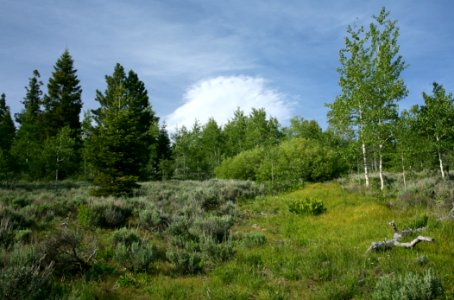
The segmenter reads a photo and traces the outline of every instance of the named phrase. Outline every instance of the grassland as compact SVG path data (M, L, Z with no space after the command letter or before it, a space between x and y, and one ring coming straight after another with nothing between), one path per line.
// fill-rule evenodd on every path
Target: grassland
M258 187L249 183L211 181L203 183L188 182L184 183L144 184L141 194L129 199L94 199L88 196L86 187L74 187L58 192L2 192L2 217L17 221L13 240L2 252L1 259L3 271L21 249L33 248L36 253L42 253L43 241L62 233L62 229L79 234L79 243L76 248L81 259L87 263L86 269L66 269L56 263L52 266L55 270L49 275L52 297L74 299L341 299L367 299L384 296L377 293L377 281L399 289L391 283L407 278L423 278L429 274L439 281L445 290L440 299L454 299L454 220L444 217L444 212L420 203L400 206L398 197L349 192L337 183L311 184L297 191L275 195L263 195ZM435 243L420 243L413 249L395 248L387 252L365 253L371 242L392 238L392 229L387 223L393 219L400 228L427 226L423 234L434 238ZM308 198L319 199L327 210L319 215L303 215L290 212L290 203ZM105 204L110 214L119 206L117 219L102 218L92 212L101 211ZM92 249L97 249L96 254L91 258ZM40 274L46 275L41 265ZM432 299L423 295L419 299ZM31 237L24 238L27 231ZM7 278L3 275L3 286ZM123 211L125 218L119 218Z

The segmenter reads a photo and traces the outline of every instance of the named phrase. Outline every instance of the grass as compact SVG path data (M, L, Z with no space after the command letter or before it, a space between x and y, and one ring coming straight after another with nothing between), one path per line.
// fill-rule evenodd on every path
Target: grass
M130 199L104 199L108 202L132 206L132 214L120 228L96 227L78 216L82 208L93 208L103 200L89 197L86 186L74 186L55 192L37 189L31 194L22 189L12 193L0 189L0 199L5 213L7 207L33 220L41 216L43 220L35 220L30 226L25 221L18 231L26 230L34 241L46 237L68 218L78 231L94 237L99 248L92 268L86 273L59 281L60 295L83 299L290 299L370 299L376 290L377 281L383 285L387 278L411 278L430 272L440 279L445 292L441 299L454 299L454 262L454 220L439 220L438 215L426 206L416 205L396 205L400 198L394 197L386 199L373 194L351 193L335 183L313 184L295 192L270 196L250 197L257 194L257 188L247 183L213 181L204 183L188 182L146 183L138 195ZM396 248L386 252L365 254L371 242L392 238L392 229L387 223L393 219L400 228L427 223L428 228L422 235L433 237L436 242L419 244L413 249ZM129 239L140 240L153 245L152 262L140 270L129 269L115 259L115 243L123 243L129 248ZM194 274L178 273L168 255L169 248L190 254L196 251L203 259L203 270ZM319 200L327 210L318 215L292 213L289 208L294 202L310 198ZM207 253L196 244L208 246L219 255L225 255L226 259L206 258ZM170 229L188 234L192 244L187 245L172 235ZM142 222L139 214L144 208L153 211L152 222ZM92 253L89 243L79 245L81 258ZM58 210L52 213L40 209L41 205ZM6 250L0 250L0 268L4 260ZM231 228L230 219L235 224Z

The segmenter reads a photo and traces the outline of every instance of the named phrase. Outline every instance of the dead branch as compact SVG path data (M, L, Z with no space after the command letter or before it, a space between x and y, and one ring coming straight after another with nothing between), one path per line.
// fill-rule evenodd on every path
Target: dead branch
M381 251L388 250L394 247L412 248L416 245L421 242L432 242L435 240L429 237L419 236L410 242L399 242L402 238L410 235L416 232L420 232L426 229L425 227L416 229L406 229L400 232L393 220L389 223L392 227L394 232L393 239L389 240L385 240L380 242L372 242L370 247L367 249L366 253L372 251Z

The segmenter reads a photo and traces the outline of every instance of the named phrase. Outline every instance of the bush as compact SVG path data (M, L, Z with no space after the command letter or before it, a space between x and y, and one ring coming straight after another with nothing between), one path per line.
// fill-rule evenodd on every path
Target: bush
M317 199L310 198L306 198L302 200L298 199L296 200L292 200L289 204L289 211L296 214L305 215L318 215L324 213L326 210L322 201Z
M154 261L155 251L154 246L150 244L141 242L132 242L129 246L124 243L118 243L115 249L113 258L116 262L130 271L136 272L147 271L150 264Z
M208 236L212 238L217 242L221 242L226 240L228 238L230 229L233 224L232 220L230 216L210 216L203 218L197 218L194 222L190 229L190 233L197 236Z
M78 217L79 221L82 225L91 226L96 226L106 228L117 228L125 225L128 219L132 212L132 208L129 207L118 201L109 201L103 200L106 202L99 203L95 203L88 206L86 205L79 206L78 211Z
M382 277L377 281L375 289L372 295L372 299L387 300L402 299L425 300L434 299L439 296L443 295L444 291L440 279L433 274L431 270L428 270L425 274L421 275L412 273L409 273L404 276L386 275Z
M267 240L265 235L263 233L259 232L250 232L242 234L241 239L241 243L245 246L250 248L251 247L261 246L265 244L266 244Z
M159 227L161 224L162 219L161 218L161 214L153 203L149 203L151 204L147 204L145 208L141 209L139 212L139 220L138 218L139 225L145 228L149 229L153 229Z
M195 274L201 272L203 269L203 262L201 254L193 249L176 249L178 250L167 251L166 255L169 261L174 264L175 269L177 273L184 274Z
M9 219L1 219L0 226L0 246L4 247L6 249L10 247L14 242L14 235L15 235L11 225L10 226Z
M2 265L0 268L0 299L47 299L51 296L52 288L51 277L53 270L52 264L45 264L35 252L34 248L21 246L13 249L8 253L2 253L1 261Z
M113 233L112 240L112 241L115 247L119 244L123 244L129 247L134 243L141 242L141 240L136 231L126 228L122 228L118 230L117 230Z

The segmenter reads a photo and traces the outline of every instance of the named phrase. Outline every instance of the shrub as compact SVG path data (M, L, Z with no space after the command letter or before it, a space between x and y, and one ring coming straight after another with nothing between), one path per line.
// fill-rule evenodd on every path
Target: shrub
M112 241L114 245L115 246L119 244L123 244L127 246L128 247L130 246L134 243L140 243L141 241L140 237L138 236L136 231L126 228L122 228L118 230L117 230L113 233L112 240Z
M249 247L253 247L265 245L267 241L266 237L263 233L259 232L248 232L250 233L246 233L242 234L241 238L241 242L244 246Z
M135 176L126 176L114 177L103 174L99 174L94 178L94 183L97 187L90 191L91 195L99 197L110 196L116 196L120 197L124 196L128 197L133 195L134 190L140 187L137 183L139 177Z
M43 260L47 265L54 264L55 271L61 274L75 274L89 270L98 248L96 239L89 241L84 241L84 233L66 229L62 230L59 230L47 237L40 250Z
M204 237L200 243L200 249L203 256L208 260L210 259L216 262L220 261L223 262L228 260L233 257L235 253L235 249L233 244L231 240L226 241L222 243L217 243L213 238L209 237Z
M373 299L387 300L388 299L404 299L425 300L434 299L439 296L443 295L444 291L440 279L433 274L431 270L429 270L422 275L412 273L408 273L403 276L387 275L383 276L377 281L375 289L372 295Z
M34 248L21 246L13 249L8 253L2 253L1 261L3 263L0 269L0 299L48 299L52 291L51 277L53 270L52 264L45 264L35 252Z
M0 223L0 246L4 247L6 250L11 245L14 243L14 232L11 225L9 221L9 219L3 218Z
M147 204L145 208L141 209L139 212L139 220L138 218L139 225L145 228L152 229L159 227L161 224L162 219L161 218L161 214L153 203L149 203L151 204Z
M91 226L96 226L106 228L117 228L125 225L128 219L132 212L132 209L120 202L109 201L103 200L106 202L99 203L95 203L87 206L85 205L79 206L78 211L78 217L79 221L82 225Z
M230 216L210 216L203 218L197 218L194 222L190 229L190 233L197 236L208 236L212 238L217 242L221 242L227 239L229 235L229 230L233 224L232 220Z
M133 242L129 245L122 243L117 244L115 249L113 258L116 262L130 271L139 272L148 270L149 266L153 261L155 252L154 246L150 244L141 242Z
M296 214L307 215L318 215L324 213L326 210L322 201L317 199L311 198L306 198L304 199L300 199L292 200L289 204L289 211Z
M184 274L195 274L201 272L203 269L203 262L201 254L193 249L176 249L178 250L167 251L166 255L169 261L174 264L175 269L177 273Z

